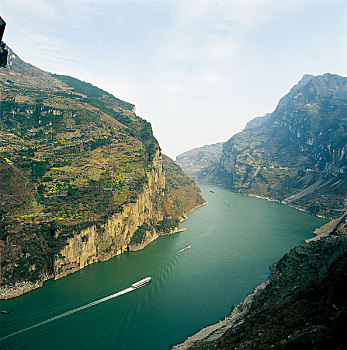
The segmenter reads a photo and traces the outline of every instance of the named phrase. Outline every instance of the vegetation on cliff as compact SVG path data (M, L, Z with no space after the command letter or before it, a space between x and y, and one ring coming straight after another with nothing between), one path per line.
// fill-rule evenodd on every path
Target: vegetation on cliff
M194 177L200 177L200 181L227 185L240 192L267 197L283 202L292 206L302 208L312 213L332 217L338 217L344 212L347 189L346 174L347 166L346 149L347 131L346 117L347 109L347 78L331 74L325 74L321 76L305 75L299 83L292 88L288 94L281 99L275 111L250 122L243 131L235 135L224 144L223 149L218 165L206 175L203 171ZM195 160L190 159L190 165L186 158L187 166L183 168L189 175L196 167Z
M200 190L196 185L193 180L186 176L180 167L174 163L172 159L164 155L163 156L163 166L166 176L166 191L167 195L166 206L166 211L169 216L174 216L177 212L181 217L183 216L194 208L204 203Z
M345 116L347 111L347 78L329 74L317 77L306 76L285 95L280 101L275 111L269 116L264 117L262 123L258 123L258 127L248 128L241 133L235 135L225 144L220 162L219 177L222 181L228 182L232 187L243 192L269 197L282 201L287 204L304 208L312 213L330 216L339 216L344 209L344 202L347 191L346 174L347 165L346 156L346 150L347 128Z
M135 232L130 243L141 243L147 232L154 232L168 234L172 232L178 228L181 221L185 218L186 214L190 212L197 207L201 205L205 202L202 197L200 189L196 185L193 180L186 176L179 166L174 163L172 159L165 155L163 155L163 169L165 173L166 182L164 198L164 214L163 218L155 223L151 221L140 226Z
M92 85L67 76L54 75L40 70L24 62L10 50L8 67L0 71L0 207L1 211L0 238L0 284L12 284L21 280L36 281L40 276L53 274L54 257L66 244L67 240L86 227L105 223L111 215L121 212L127 204L134 203L148 181L148 174L153 167L153 158L161 152L153 133L150 123L134 114L134 105L120 100L108 93ZM166 218L178 221L184 213L180 205L169 204ZM165 200L171 196L169 192L158 201L158 208L165 205ZM197 204L195 197L191 203L183 203L184 210ZM152 225L161 225L154 216ZM202 200L199 190L197 194Z

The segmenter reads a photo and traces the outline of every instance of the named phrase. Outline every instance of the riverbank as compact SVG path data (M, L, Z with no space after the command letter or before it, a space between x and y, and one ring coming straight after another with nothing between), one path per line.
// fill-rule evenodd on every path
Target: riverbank
M25 281L17 283L15 286L4 286L0 288L0 299L6 300L9 299L17 297L34 290L39 288L43 286L44 282L48 280L53 278L53 276L51 276L47 278L43 278L38 281L34 282L36 283Z
M312 338L312 343L323 344L325 340L322 334L314 338L317 332L326 333L325 338L333 337L335 342L341 334L334 335L333 327L338 328L346 312L346 300L342 301L339 292L342 279L346 282L347 277L343 266L347 265L347 212L341 218L333 220L315 231L318 236L301 245L294 248L270 267L271 273L267 281L259 285L252 294L248 295L242 303L233 307L231 315L216 324L204 328L187 339L182 343L174 346L172 350L205 349L253 348L277 348L293 342L299 345L306 341L305 337ZM286 314L286 322L290 327L282 327L276 324L276 320L282 314ZM330 329L320 329L325 322L330 323ZM321 293L315 290L317 284L322 286L320 291L325 290ZM307 314L301 312L302 309L307 309ZM261 316L261 321L254 321ZM330 306L325 305L328 299ZM248 328L247 324L254 325ZM328 313L329 318L323 314ZM327 290L326 284L330 284Z
M224 335L227 330L240 323L251 307L255 297L265 289L268 281L257 286L254 291L245 298L243 302L233 307L233 309L230 316L229 316L215 324L203 328L195 334L187 338L183 343L173 346L172 350L200 349L202 346L206 347L207 345L213 348L221 337Z
M138 350L140 338L143 349L162 350L181 342L189 335L193 334L203 326L212 324L230 314L231 305L238 304L258 285L268 278L268 266L290 249L311 236L314 229L323 225L326 221L284 206L231 192L223 187L201 185L203 195L208 204L198 209L181 225L189 230L175 235L164 235L136 253L127 252L105 262L92 264L81 270L57 281L48 280L43 287L17 298L0 301L0 310L10 310L10 315L2 317L10 322L0 329L0 338L37 324L68 310L74 309L122 291L133 283L148 276L152 277L151 283L144 288L100 304L51 324L34 328L26 333L21 333L0 343L0 348L16 350L40 348L54 350L64 349L89 350L101 348L123 350ZM189 245L191 249L178 253L183 248ZM292 231L287 235L289 226Z
M318 214L314 214L307 210L307 208L296 205L294 205L285 200L281 201L267 196L263 196L251 193L247 193L242 191L238 191L234 189L230 186L225 184L216 184L210 183L207 185L215 185L223 187L231 190L232 192L239 193L252 197L253 197L266 200L270 202L274 202L282 204L294 209L304 212L306 212L317 217L322 218L329 219L333 219L333 217L330 217ZM200 184L204 184L202 183L197 183ZM340 211L340 208L339 210L336 211Z
M41 276L41 278L35 282L25 281L20 282L13 286L9 285L5 285L0 287L0 301L1 299L5 300L15 298L39 288L43 286L45 282L51 279L59 279L65 277L71 273L67 273L57 277L53 275L49 275ZM199 208L207 204L207 200L205 202L194 207L186 213L182 217L178 226L170 231L167 235L169 235L181 232L187 231L187 228L181 227L181 223L187 219L188 215L192 213ZM139 251L143 249L158 238L164 234L160 234L154 233L149 237L142 242L138 244L133 248L129 251ZM108 259L103 260L106 261L112 258L125 252L126 251L120 251ZM80 271L79 269L74 272Z
M286 202L286 200L282 201L274 199L270 197L262 196L254 194L244 193L242 191L242 193L255 198L264 199L271 202L275 202L283 204L287 206L303 212L307 212L311 214L306 208L295 205L289 204L291 203ZM329 218L327 217L322 215L316 214L315 216L319 217L320 218ZM313 213L312 215L314 215Z

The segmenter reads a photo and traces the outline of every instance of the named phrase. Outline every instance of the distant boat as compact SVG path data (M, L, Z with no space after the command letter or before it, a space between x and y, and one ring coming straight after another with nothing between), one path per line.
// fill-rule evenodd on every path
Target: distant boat
M9 314L9 311L5 310L1 311L1 314Z
M210 190L211 193L214 193L214 191Z
M189 246L188 244L186 247L178 251L181 252L191 248L190 244Z
M132 284L131 287L134 288L139 288L144 286L150 282L151 278L152 277L148 277L146 278L145 278L137 282Z

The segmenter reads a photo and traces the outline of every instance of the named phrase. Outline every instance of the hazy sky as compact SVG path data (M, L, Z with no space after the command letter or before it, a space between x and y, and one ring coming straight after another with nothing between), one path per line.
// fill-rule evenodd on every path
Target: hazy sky
M136 105L137 114L151 122L156 136L164 152L172 157L191 148L228 139L254 117L273 111L279 99L305 74L320 74L329 72L347 76L347 2L342 0L33 0L0 0L0 14L7 23L4 40L21 58L44 70L73 76L103 88L118 97Z

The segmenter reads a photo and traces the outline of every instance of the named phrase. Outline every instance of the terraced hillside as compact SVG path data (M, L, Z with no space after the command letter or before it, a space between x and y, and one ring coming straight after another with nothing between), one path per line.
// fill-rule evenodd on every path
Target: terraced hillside
M10 50L8 67L0 70L0 212L1 216L0 237L0 285L7 286L28 282L34 283L53 277L58 277L79 269L95 261L107 259L126 250L134 250L143 246L160 234L174 229L186 212L203 202L199 189L192 182L189 186L177 184L177 191L190 191L194 195L181 208L170 200L171 193L165 186L167 180L163 171L161 151L149 123L135 114L134 105L120 100L108 93L89 84L70 77L49 74L24 62ZM72 255L82 253L76 251L67 257L62 252L73 246L73 241L77 236L81 245L81 251L89 251L86 257L71 263ZM92 228L100 237L96 237L92 247L87 234L80 234ZM114 238L106 238L106 233Z

